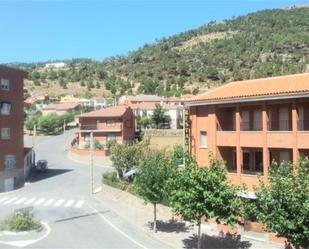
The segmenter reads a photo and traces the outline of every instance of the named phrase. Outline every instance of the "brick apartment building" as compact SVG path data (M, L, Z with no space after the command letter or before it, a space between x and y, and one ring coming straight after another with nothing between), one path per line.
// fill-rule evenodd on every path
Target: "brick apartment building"
M23 80L27 75L25 72L0 65L0 140L0 192L13 190L13 189L22 185L25 177L24 166L24 154L23 131L24 110L23 105Z
M122 106L116 106L89 112L79 116L79 122L80 130L78 136L79 147L82 147L90 141L90 132L93 131L94 139L104 145L108 141L114 140L120 143L130 143L134 140L135 134L134 115L132 110L130 107Z
M257 173L261 173L267 178L271 161L275 160L279 162L284 160L296 163L299 157L309 155L309 73L307 69L307 73L238 82L233 82L190 99L187 104L190 115L190 150L195 155L199 165L206 165L209 161L209 152L213 152L213 155L226 161L228 170L228 178L234 183L239 185L245 183L251 192L258 181Z

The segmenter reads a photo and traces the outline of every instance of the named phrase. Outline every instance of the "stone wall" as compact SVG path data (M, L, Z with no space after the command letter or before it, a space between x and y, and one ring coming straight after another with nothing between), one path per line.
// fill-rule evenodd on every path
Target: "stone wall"
M144 137L146 138L150 138L150 142L152 146L156 146L155 147L160 149L162 148L166 148L170 149L171 148L175 145L182 145L183 143L183 130L181 129L176 130L168 129L161 129L155 130L157 129L152 129L150 130L145 130L144 133Z

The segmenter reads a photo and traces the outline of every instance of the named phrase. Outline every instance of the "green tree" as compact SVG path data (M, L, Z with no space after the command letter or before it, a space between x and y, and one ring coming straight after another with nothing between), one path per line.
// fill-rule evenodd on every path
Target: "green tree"
M289 162L283 162L279 165L275 163L271 165L269 177L269 185L264 184L263 178L260 178L260 182L259 187L254 190L257 198L256 203L252 203L245 209L249 210L253 208L257 220L265 224L268 231L275 233L280 237L284 237L297 248L309 248L309 164L309 160L307 157L303 159L302 158L296 166Z
M151 118L147 116L145 116L139 119L139 126L140 124L143 128L147 128L151 123Z
M165 113L161 105L157 103L155 109L151 118L152 122L157 129L161 127L159 126L169 121L170 119L171 118L167 115Z
M123 177L125 173L135 166L138 166L140 162L144 157L149 149L149 142L150 141L146 140L144 141L139 143L133 144L120 144L116 143L112 146L111 147L111 160L113 163L113 167L117 170L118 174L119 177Z
M176 175L169 180L170 197L170 203L175 213L183 216L189 219L198 226L198 248L201 249L201 234L200 227L202 219L208 220L215 217L217 222L227 224L232 226L237 222L240 213L241 201L236 196L238 188L229 183L226 178L226 165L221 161L214 159L212 159L208 167L197 167L196 162L192 161L190 163L187 159L185 169L182 171L177 171Z
M32 131L34 129L34 125L36 125L38 127L39 120L39 116L35 115L36 116L28 116L25 121L25 126L28 131Z
M170 162L170 158L166 151L152 150L147 156L140 164L139 171L134 181L138 194L147 202L152 203L154 208L154 220L153 229L155 233L157 231L156 224L157 221L156 216L156 205L162 201L167 195L166 186L167 188L167 180L171 177L173 169Z

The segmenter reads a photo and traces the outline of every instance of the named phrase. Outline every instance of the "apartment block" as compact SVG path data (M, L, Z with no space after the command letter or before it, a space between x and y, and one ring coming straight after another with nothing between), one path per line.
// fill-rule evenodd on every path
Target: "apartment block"
M24 166L24 154L23 131L24 108L23 107L23 79L28 76L25 72L0 65L0 192L12 190L22 185L25 177Z
M246 184L252 192L253 186L258 184L258 174L264 175L267 183L270 163L274 160L278 162L289 161L296 163L299 158L309 155L309 72L301 74L291 75L261 79L233 82L190 99L187 103L190 115L190 152L195 155L199 165L207 165L209 161L209 151L215 156L226 161L228 170L228 178L234 183L238 185Z

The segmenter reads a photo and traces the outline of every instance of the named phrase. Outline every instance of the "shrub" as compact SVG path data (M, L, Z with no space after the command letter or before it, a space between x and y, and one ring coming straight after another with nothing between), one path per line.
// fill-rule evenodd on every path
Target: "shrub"
M127 191L133 194L135 194L136 191L135 190L134 185L125 180L118 178L116 172L110 172L102 175L102 180L103 184L105 184L118 189Z
M35 219L33 214L26 214L18 213L14 215L5 220L2 225L2 230L6 230L16 232L27 231L34 230L40 228L41 224L40 223L37 219Z

